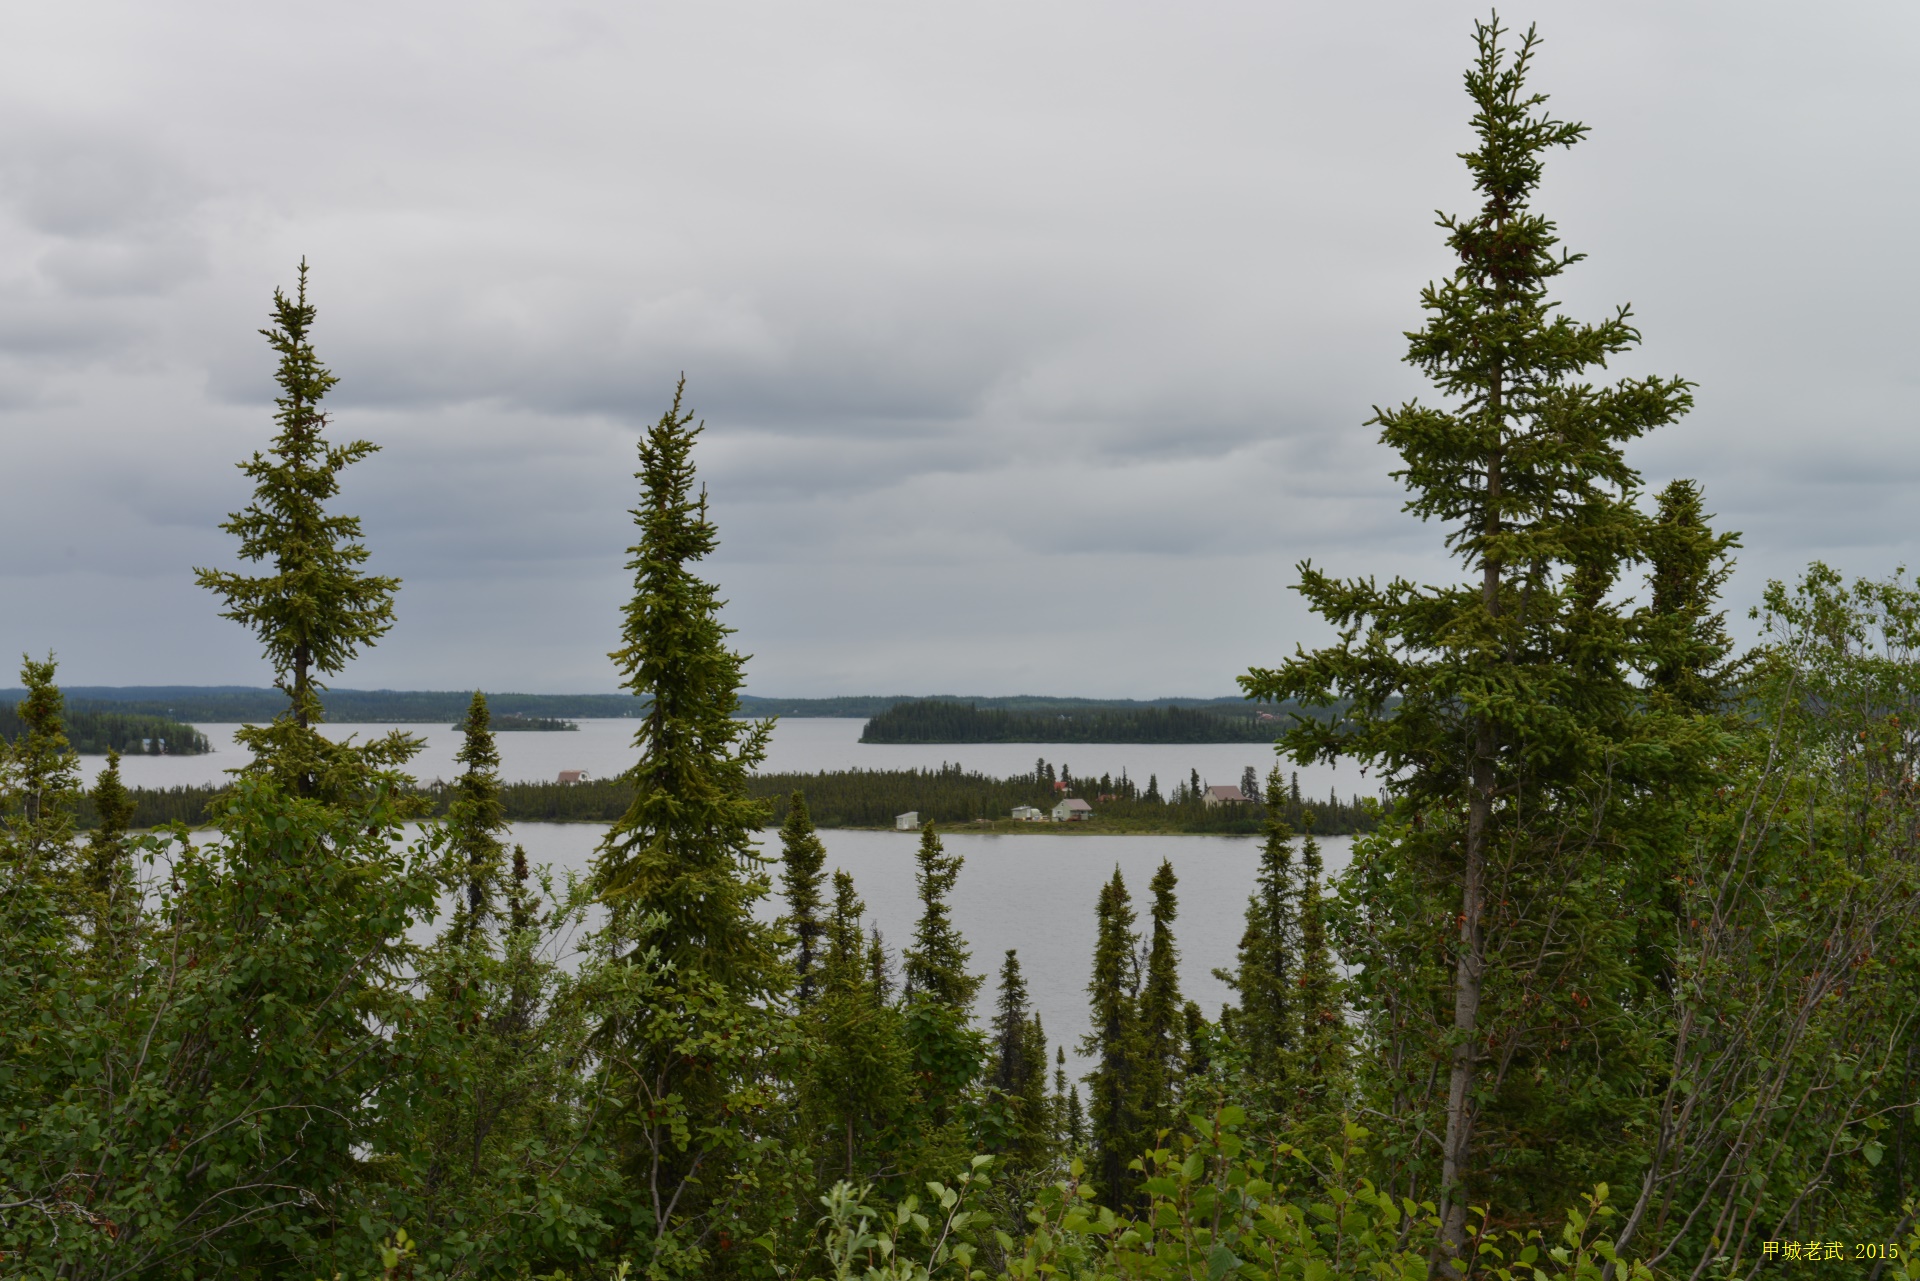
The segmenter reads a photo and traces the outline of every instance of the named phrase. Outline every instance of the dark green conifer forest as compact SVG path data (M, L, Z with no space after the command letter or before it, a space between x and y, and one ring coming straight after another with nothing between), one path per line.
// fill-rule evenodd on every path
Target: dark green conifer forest
M1648 491L1627 450L1690 409L1683 377L1600 378L1641 336L1627 307L1585 324L1560 312L1551 288L1579 260L1533 203L1548 156L1584 138L1528 81L1537 41L1483 24L1467 74L1477 208L1440 221L1455 267L1425 290L1406 354L1435 396L1373 412L1416 513L1460 563L1455 581L1348 579L1302 564L1298 588L1339 638L1243 676L1251 707L1283 706L1279 748L1293 763L1356 760L1385 782L1381 799L1306 798L1281 764L1240 779L1253 804L1206 808L1199 779L1075 779L1045 759L1013 780L943 771L761 775L771 723L743 718L745 669L702 564L721 539L694 465L702 428L679 388L639 441L618 672L634 762L620 779L568 788L503 783L489 698L465 695L458 778L427 788L406 773L417 739L328 740L326 683L397 624L398 580L372 574L359 520L339 508L342 475L377 447L333 441L305 263L262 331L278 360L274 435L241 465L254 497L227 522L242 567L197 571L221 612L257 637L280 691L271 719L244 732L250 762L222 787L139 793L122 785L118 754L158 735L70 711L52 657L24 659L0 757L0 1275L63 1281L352 1278L1381 1281L1920 1276L1920 588L1906 578L1850 581L1825 564L1766 590L1754 649L1734 645L1719 600L1736 544L1691 480ZM1072 904L1098 926L1083 971L1087 1030L1043 1027L1021 949L976 956L952 908L967 869L953 831L1074 788L1121 829L1242 832L1259 844L1223 1010L1203 1010L1180 987L1182 934L1223 924L1189 919L1172 861L1141 885L1102 875ZM922 810L912 935L885 939L816 827L880 824ZM609 825L587 876L556 877L512 842L520 818L589 818ZM991 732L1062 710L895 708L896 730ZM1140 733L1177 733L1214 711L1126 710ZM1357 832L1351 866L1330 878L1317 836ZM98 743L108 766L85 788L77 751Z

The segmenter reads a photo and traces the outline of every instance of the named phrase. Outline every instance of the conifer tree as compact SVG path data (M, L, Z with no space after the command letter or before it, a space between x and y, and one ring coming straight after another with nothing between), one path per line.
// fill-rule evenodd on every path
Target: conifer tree
M788 910L782 924L791 932L794 942L795 1001L804 1006L812 1001L817 993L820 943L824 928L821 918L823 869L826 856L825 847L815 832L803 793L797 789L791 795L789 809L780 834L783 867L781 879Z
M922 910L916 926L913 945L903 953L905 997L927 999L964 1017L970 1011L982 979L967 972L971 952L953 924L947 900L964 861L960 855L947 855L931 821L923 826L918 851L916 884Z
M490 711L483 693L474 692L463 725L463 741L454 758L465 767L454 785L446 822L450 853L463 888L460 915L454 928L456 936L474 936L485 930L496 910L494 899L505 856L501 834L507 827L500 791L499 754L490 726Z
M1172 928L1177 912L1177 878L1169 860L1164 859L1152 880L1151 932L1140 1009L1141 1042L1139 1111L1150 1139L1158 1130L1172 1127L1178 1115L1178 1096L1183 1058L1185 1022L1177 969L1178 955Z
M1002 966L991 1026L993 1039L990 1083L1003 1094L1011 1123L1009 1150L1020 1164L1029 1167L1039 1164L1050 1149L1053 1123L1049 1113L1046 1086L1046 1041L1039 1015L1031 1010L1026 986L1015 949L1008 949Z
M119 752L109 749L106 763L90 793L97 819L96 826L88 833L86 859L86 889L93 902L95 948L107 946L116 924L124 920L132 907L133 878L132 855L128 835L135 804L122 783Z
M871 947L861 923L866 910L850 874L837 868L833 873L834 901L823 927L823 941L814 1000L800 1008L800 1016L810 1030L815 1047L804 1103L815 1136L816 1166L824 1174L854 1180L897 1169L902 1139L900 1124L910 1094L909 1069L900 1018L873 985Z
M1465 563L1472 581L1440 587L1336 579L1303 564L1300 588L1313 610L1341 629L1340 643L1241 678L1248 695L1337 709L1329 721L1299 721L1283 741L1298 762L1353 756L1396 779L1401 801L1426 824L1404 845L1402 885L1431 882L1436 900L1407 910L1456 920L1439 1191L1446 1256L1465 1269L1469 1202L1488 1199L1475 1153L1476 1128L1535 1016L1524 1013L1522 987L1562 985L1538 966L1577 956L1589 972L1565 980L1576 991L1618 990L1616 981L1590 969L1612 967L1617 911L1603 907L1596 853L1618 815L1593 798L1633 794L1689 763L1672 721L1653 716L1632 675L1644 667L1649 638L1609 592L1622 566L1648 548L1648 521L1634 506L1640 482L1622 447L1689 409L1689 385L1679 378L1631 378L1600 387L1582 379L1639 342L1627 307L1592 325L1559 314L1548 288L1579 256L1558 249L1555 225L1530 208L1546 151L1577 144L1586 127L1553 118L1526 82L1539 41L1530 30L1510 56L1497 21L1476 25L1477 54L1465 77L1478 144L1463 156L1482 202L1474 215L1440 218L1458 267L1421 294L1427 323L1409 336L1408 357L1454 403L1441 409L1414 402L1375 411L1383 442L1399 452L1412 514L1447 525L1446 543ZM1533 922L1580 935L1539 941ZM1581 901L1553 897L1583 883L1591 886ZM1489 884L1498 878L1501 895L1489 917Z
M1675 479L1660 492L1649 538L1651 625L1661 633L1648 679L1652 689L1684 710L1702 714L1722 711L1734 673L1729 661L1735 647L1726 630L1724 611L1717 608L1720 592L1732 570L1731 551L1739 545L1738 534L1716 534L1710 526L1700 488L1693 480Z
M1338 979L1327 935L1322 888L1324 865L1318 841L1310 834L1303 838L1298 912L1300 936L1298 1003L1301 1026L1297 1074L1305 1114L1326 1116L1338 1102L1345 1082L1345 1027L1339 994Z
M1089 986L1093 1030L1083 1041L1083 1052L1095 1059L1095 1068L1087 1076L1090 1092L1087 1122L1093 1154L1092 1173L1102 1203L1117 1210L1132 1201L1137 1179L1127 1164L1142 1153L1143 1120L1138 1106L1143 1052L1140 1033L1135 916L1123 877L1117 866L1112 878L1102 886L1096 908L1097 930L1092 976Z
M1022 1086L1026 1060L1024 1042L1029 1016L1028 992L1018 960L1017 949L1006 950L1000 975L994 1015L991 1021L994 1044L992 1083L1009 1097L1018 1094Z
M1283 815L1285 794L1277 766L1267 780L1267 818L1255 889L1249 898L1235 972L1225 976L1237 994L1238 1005L1228 1012L1227 1028L1236 1061L1262 1106L1277 1111L1284 1107L1282 1095L1292 1077L1293 1059L1298 1047L1299 1018L1297 988L1300 933L1298 914L1299 884L1293 864L1292 831Z
M274 291L272 328L260 331L280 358L275 418L279 429L266 454L257 452L239 467L255 484L253 501L221 526L239 539L241 560L265 564L272 572L256 575L197 568L196 580L227 603L222 616L241 623L259 638L290 707L272 726L248 726L235 735L255 754L256 767L271 770L295 794L337 801L362 794L376 772L395 768L418 750L418 740L398 732L365 746L334 745L310 729L323 718L321 683L391 628L399 579L368 574L359 518L329 513L325 504L338 495L341 472L379 449L364 439L334 446L322 434L330 422L320 403L339 379L320 362L310 339L316 310L307 297L307 265L301 260L295 297Z
M20 673L26 695L14 710L25 728L5 750L5 789L10 795L6 813L1 817L8 854L25 876L61 878L68 877L76 809L80 794L78 757L71 749L64 728L64 698L55 681L56 663L51 655L42 662L23 655Z
M753 908L771 889L755 841L767 809L748 795L747 777L764 756L771 725L736 720L745 659L729 648L717 590L694 570L719 542L703 490L696 492L692 450L700 430L683 406L683 381L667 410L639 442L641 499L632 512L640 537L629 550L635 590L623 613L622 646L612 654L625 688L648 705L635 736L639 760L622 776L635 795L601 843L593 878L610 913L607 941L634 961L660 965L667 976L645 1013L607 1028L626 1091L622 1141L629 1172L647 1193L645 1210L655 1269L707 1268L718 1233L744 1234L743 1213L775 1213L773 1205L747 1206L746 1190L784 1158L778 1110L766 1106L765 1083L777 1077L794 1047L787 1027L767 1006L783 994L789 980L773 927L756 919Z

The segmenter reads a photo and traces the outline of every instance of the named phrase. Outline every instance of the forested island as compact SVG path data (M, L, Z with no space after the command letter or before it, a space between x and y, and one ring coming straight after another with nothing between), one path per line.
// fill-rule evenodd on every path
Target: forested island
M973 702L928 699L901 702L868 720L859 739L864 743L1168 743L1272 743L1293 719L1293 710L1240 705L1101 707L1038 710L982 708Z
M68 712L66 736L73 751L83 755L101 755L113 750L125 755L201 755L211 751L207 738L191 725L159 715L90 708L81 702ZM0 740L12 742L28 730L18 711L16 701L0 701Z
M1167 859L1144 885L1091 868L1085 1023L1047 1029L1031 1003L1021 948L978 957L954 921L964 862L929 821L913 843L917 915L908 938L886 939L817 828L913 808L957 824L1072 791L1112 818L1192 807L1199 780L1079 779L1044 761L1014 780L948 770L761 776L769 729L743 717L745 665L702 564L720 545L682 384L640 439L616 673L629 702L650 708L623 783L506 785L486 695L466 695L456 779L423 786L409 735L332 742L321 687L395 626L399 581L369 573L360 520L330 507L373 443L332 441L305 262L263 331L278 359L272 439L240 462L254 493L230 519L240 567L196 570L211 609L253 633L283 695L240 739L248 761L223 788L130 795L113 758L85 788L54 659L23 661L17 732L0 755L0 1273L49 1281L210 1277L438 1281L1739 1281L1783 1275L1914 1281L1920 1265L1920 588L1909 575L1851 580L1823 562L1765 588L1752 649L1730 637L1721 598L1737 543L1685 477L1650 490L1626 450L1692 408L1689 381L1606 372L1645 363L1628 308L1576 321L1549 288L1580 261L1534 203L1548 156L1583 139L1528 83L1538 41L1476 22L1464 159L1476 207L1443 219L1450 271L1423 289L1405 355L1434 393L1372 414L1414 512L1458 566L1435 584L1301 568L1297 587L1333 640L1312 652L1273 636L1274 663L1239 678L1249 700L1330 710L1288 723L1278 746L1296 764L1345 760L1392 781L1380 803L1319 812L1276 774L1259 781L1258 859L1237 921L1183 917L1179 870ZM509 823L526 812L611 821L584 880L532 868ZM1223 1004L1207 1010L1181 988L1181 942L1226 928L1237 943ZM174 803L216 824L214 839L134 831L140 808ZM1368 825L1348 869L1329 880L1311 825ZM777 862L762 857L762 831L778 816Z
M507 713L493 719L492 727L495 732L507 731L552 732L578 731L579 727L575 722L560 718L534 716L518 713ZM462 725L456 724L451 728L460 729Z
M782 823L792 794L805 793L815 825L821 828L894 828L897 815L911 811L947 830L991 830L1024 834L1127 833L1260 834L1271 817L1282 817L1296 830L1324 835L1369 832L1380 817L1380 802L1369 797L1302 797L1296 780L1270 779L1253 788L1253 803L1207 806L1196 776L1162 785L1155 776L1143 785L1123 776L1061 781L1057 769L1042 762L1033 773L1000 779L950 765L938 769L848 770L813 773L756 773L747 778L748 795L768 803L768 823ZM632 806L635 786L624 779L600 779L582 783L503 782L498 795L508 821L614 822ZM214 820L224 785L126 789L129 829L138 830L174 823L199 826ZM1022 805L1047 810L1067 796L1082 796L1095 807L1089 820L1067 823L1014 821L1011 812ZM412 788L435 817L445 817L458 792L450 786ZM75 812L81 830L95 829L101 817L84 797Z

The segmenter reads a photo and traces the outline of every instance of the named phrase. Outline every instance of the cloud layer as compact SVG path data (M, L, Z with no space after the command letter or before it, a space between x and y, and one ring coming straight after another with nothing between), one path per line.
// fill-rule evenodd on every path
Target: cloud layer
M1465 208L1463 68L1477 6L1407 0L1378 6L1097 4L925 6L344 4L325 16L239 3L71 4L14 13L0 55L0 592L0 648L56 651L76 684L261 680L255 647L191 585L191 566L230 560L218 522L246 497L233 463L267 438L272 360L255 331L303 253L313 263L320 352L339 374L336 429L383 445L347 482L380 569L406 579L396 631L342 679L353 686L608 689L637 430L661 411L681 371L708 426L699 459L726 542L713 564L760 692L800 695L910 688L1118 695L1226 692L1234 674L1322 635L1287 590L1301 558L1358 574L1446 575L1437 534L1407 520L1367 416L1422 389L1398 360L1422 284L1447 268L1433 210ZM1845 4L1811 35L1798 7L1544 3L1502 16L1542 26L1539 83L1593 138L1551 164L1542 203L1586 261L1566 279L1576 316L1632 301L1647 342L1620 372L1679 372L1700 383L1695 415L1636 454L1650 481L1692 474L1745 543L1736 604L1815 555L1876 575L1909 558L1916 474L1914 162L1916 15L1905 5Z

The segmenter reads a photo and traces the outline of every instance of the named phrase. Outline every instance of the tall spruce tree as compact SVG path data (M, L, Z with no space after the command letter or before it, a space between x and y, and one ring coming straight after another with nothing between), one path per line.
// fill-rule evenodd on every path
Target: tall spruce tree
M1318 841L1310 834L1302 840L1298 914L1300 938L1297 995L1300 1030L1296 1077L1302 1119L1327 1118L1340 1102L1346 1078L1346 1030L1339 992L1339 981L1328 937L1323 889L1324 863ZM1312 816L1307 815L1307 827L1311 832Z
M196 580L227 603L222 616L241 623L258 637L290 706L271 726L246 726L235 736L254 753L257 768L269 770L294 794L336 801L362 795L374 774L403 764L419 747L419 740L399 732L360 747L332 744L310 729L323 718L321 677L337 675L352 658L391 629L398 578L366 574L362 567L368 558L358 517L328 513L327 502L338 495L342 471L378 451L364 439L334 446L322 434L330 422L320 403L339 378L320 363L309 336L317 312L307 297L307 264L301 260L295 296L274 291L272 328L260 331L279 358L275 420L279 429L268 450L237 465L255 484L253 501L221 526L239 539L241 560L265 564L271 572L260 575L197 568Z
M947 854L932 822L924 824L917 853L916 887L921 906L912 944L904 953L904 995L910 1000L920 997L964 1016L970 1011L983 978L968 973L972 953L952 921L947 898L955 884L964 859L958 854Z
M1007 949L1000 973L994 1011L991 1021L992 1039L989 1081L1002 1094L1009 1124L1003 1150L1021 1167L1034 1168L1043 1163L1052 1150L1054 1121L1047 1091L1047 1046L1040 1015L1032 1009L1016 949Z
M110 946L118 925L125 923L133 912L134 874L129 830L135 810L134 801L122 782L119 752L109 749L105 768L99 774L90 795L98 822L88 834L85 858L85 888L92 901L94 920L94 944L97 949Z
M823 871L826 855L825 847L814 830L803 792L796 790L791 795L788 812L780 833L783 866L781 880L787 907L783 923L793 937L793 968L795 976L795 999L803 1006L810 1003L817 993L820 943L825 927L821 919Z
M1122 874L1117 866L1111 879L1102 885L1096 907L1097 931L1089 991L1093 1031L1083 1040L1082 1050L1096 1062L1089 1075L1088 1136L1093 1152L1092 1177L1102 1204L1117 1210L1132 1203L1139 1178L1127 1165L1143 1153L1143 1121L1138 1103L1144 1053L1140 1032L1136 919Z
M462 726L463 739L454 759L465 767L454 785L446 823L455 876L461 881L462 900L455 926L455 934L474 935L484 931L496 911L495 897L504 868L505 852L501 835L507 827L499 774L499 754L490 725L490 711L484 695L475 690Z
M1631 794L1677 766L1672 723L1636 715L1647 706L1633 679L1650 640L1610 592L1622 566L1647 547L1648 521L1634 506L1640 482L1622 447L1688 410L1689 384L1655 376L1595 387L1583 377L1639 342L1628 308L1592 325L1559 314L1548 288L1579 256L1558 249L1555 225L1530 208L1548 150L1577 144L1586 127L1553 118L1526 82L1539 41L1531 29L1510 56L1497 21L1476 26L1477 54L1465 77L1478 144L1463 155L1482 204L1473 215L1439 219L1458 264L1450 277L1423 290L1424 326L1410 335L1407 359L1453 401L1447 409L1412 403L1375 411L1383 442L1400 453L1411 513L1446 525L1446 544L1466 563L1472 581L1438 587L1333 578L1303 563L1300 588L1313 610L1341 629L1340 643L1241 678L1248 695L1336 709L1330 720L1298 723L1284 743L1298 762L1354 756L1395 780L1402 805L1423 824L1400 848L1407 865L1399 883L1435 887L1416 913L1445 912L1454 919L1450 1024L1442 1034L1446 1064L1438 1195L1446 1256L1465 1269L1469 1202L1491 1197L1476 1150L1477 1129L1539 1018L1530 992L1607 991L1615 931L1606 864L1596 861L1617 816L1606 798ZM1532 1141L1519 1127L1506 1162Z
M75 869L68 867L80 794L78 758L71 747L64 728L64 696L55 681L56 664L51 654L44 662L23 655L20 675L27 694L14 708L24 728L11 744L4 744L5 786L9 802L1 819L7 852L23 877L47 876L63 883ZM70 897L72 887L68 884L61 897Z
M669 407L639 441L641 499L632 512L640 537L629 550L635 590L623 613L622 646L612 654L624 687L648 705L635 736L639 759L623 776L634 798L600 844L593 878L609 911L608 944L639 963L658 964L665 976L646 1010L606 1028L625 1092L621 1123L623 1154L636 1185L648 1190L643 1210L653 1269L670 1272L712 1269L719 1234L749 1237L750 1215L779 1213L778 1206L747 1194L785 1158L779 1109L768 1105L793 1046L788 1025L769 1010L791 981L773 928L755 917L754 906L771 888L754 840L768 811L748 794L748 775L764 756L771 724L736 720L745 659L729 648L717 590L694 570L719 542L703 490L696 492L692 450L700 431L683 405L684 380Z
M1286 795L1277 766L1267 777L1265 833L1254 890L1249 897L1235 972L1221 972L1237 995L1237 1005L1225 1012L1224 1021L1231 1058L1249 1093L1248 1101L1267 1113L1280 1113L1287 1108L1283 1098L1293 1078L1299 1035L1298 993L1300 937L1298 876L1293 863L1293 835L1284 814Z
M1170 861L1164 859L1150 883L1152 898L1150 911L1151 929L1140 1006L1141 1049L1138 1108L1149 1138L1159 1130L1173 1127L1178 1116L1185 1036L1184 1002L1179 988L1178 955L1172 928L1177 914L1177 878Z

